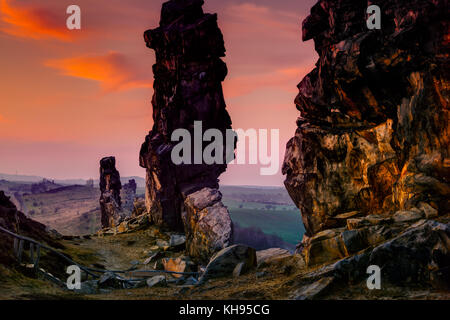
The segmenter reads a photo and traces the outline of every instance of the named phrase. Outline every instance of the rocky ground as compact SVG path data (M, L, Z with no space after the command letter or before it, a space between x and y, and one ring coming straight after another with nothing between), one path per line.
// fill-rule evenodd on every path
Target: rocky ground
M249 263L249 269L238 275L235 270L240 261L231 259L231 266L219 268L226 273L202 282L193 281L190 276L176 277L162 273L146 274L140 270L201 271L204 267L195 265L185 254L183 246L170 244L170 239L175 240L174 234L152 224L143 229L111 235L100 234L89 237L76 237L57 240L63 252L81 264L101 269L116 270L134 269L133 276L145 276L146 280L135 287L121 288L122 284L107 280L103 284L85 279L81 292L70 291L39 276L25 272L24 268L15 263L8 267L0 264L0 298L5 299L165 299L346 299L450 299L450 292L446 289L420 285L394 285L383 281L381 290L367 290L364 274L359 280L350 281L342 276L346 269L341 267L361 254L308 268L304 256L298 254L293 255L282 249L272 249L256 252L257 261ZM46 267L61 279L65 279L64 272L67 264L60 261ZM355 268L350 271L355 275L366 272ZM391 241L385 241L378 246L387 245ZM241 260L247 263L250 259L244 258ZM166 261L176 261L172 265Z

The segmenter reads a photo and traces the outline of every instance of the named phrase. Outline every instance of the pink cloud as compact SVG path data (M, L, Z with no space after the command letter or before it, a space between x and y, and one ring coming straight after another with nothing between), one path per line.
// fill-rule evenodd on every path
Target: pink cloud
M44 63L45 65L59 70L63 75L92 80L99 82L102 89L107 92L118 91L140 88L148 88L152 87L152 81L149 77L149 72L143 74L139 68L132 64L126 56L117 52L110 52L104 55L93 55L50 60Z
M7 34L18 37L37 39L56 39L62 41L72 41L75 33L70 31L66 28L65 11L58 14L51 10L41 7L33 7L29 5L25 6L20 6L16 3L13 7L10 0L0 0L0 11L1 15L0 20L2 23L0 26L0 30Z
M244 34L249 33L257 33L264 29L271 32L276 31L278 35L289 36L298 38L300 23L300 17L294 13L277 10L263 6L249 3L231 5L225 9L225 15L230 22L240 26L245 25L240 31Z

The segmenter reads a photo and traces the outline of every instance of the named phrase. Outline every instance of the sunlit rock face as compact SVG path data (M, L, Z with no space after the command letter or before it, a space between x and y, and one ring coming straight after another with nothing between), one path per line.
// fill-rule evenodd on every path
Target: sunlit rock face
M100 198L101 218L102 227L105 228L118 226L122 219L121 214L122 208L122 203L120 194L122 187L120 177L120 175L115 166L116 162L114 157L105 157L100 160L100 186L101 194Z
M319 58L316 67L298 85L299 93L295 100L300 115L297 121L298 127L294 137L288 142L283 167L286 188L301 212L306 231L305 239L309 239L319 232L333 228L345 227L347 222L346 214L362 216L375 215L392 215L400 210L418 210L422 212L425 207L435 210L440 217L448 213L450 196L449 119L448 95L449 91L449 77L448 66L449 40L446 1L413 1L399 0L378 2L382 15L381 30L368 30L366 23L367 2L345 0L331 1L321 0L311 10L311 14L303 23L303 41L314 39ZM346 256L346 251L337 249L336 256Z
M218 189L205 188L186 197L185 204L185 209L182 214L182 217L185 228L186 238L186 251L192 257L196 257L197 261L206 264L215 253L232 244L232 222L227 209L221 202L222 196Z
M146 205L153 222L159 225L164 225L173 230L184 230L188 233L192 226L186 227L182 217L185 207L184 202L187 196L204 188L218 190L218 176L226 170L226 161L222 164L206 164L201 159L201 164L194 164L194 121L202 121L202 133L211 128L218 129L226 137L225 130L231 128L231 120L225 105L221 84L227 73L227 66L220 58L226 55L222 34L217 24L217 15L202 13L203 0L172 0L163 4L159 28L145 31L144 36L147 46L156 52L156 63L153 67L154 78L154 93L152 101L154 125L143 143L140 153L140 165L147 169L146 182ZM191 164L184 163L179 165L173 163L171 157L172 150L177 143L171 141L172 132L180 128L188 130L191 134L192 158ZM227 216L227 223L231 224L226 208L222 213ZM224 229L231 227L225 224ZM201 150L207 145L203 143Z

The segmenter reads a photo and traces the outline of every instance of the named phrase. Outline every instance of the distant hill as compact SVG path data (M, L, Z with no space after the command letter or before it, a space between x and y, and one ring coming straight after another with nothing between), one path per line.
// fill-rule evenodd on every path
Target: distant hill
M295 206L292 200L284 187L250 186L237 186L221 185L220 190L224 197L228 200L234 200L244 202L255 202L267 204L282 205Z
M100 190L95 188L90 188L86 186L76 185L66 186L53 189L45 192L34 194L25 194L19 197L22 211L30 217L54 229L63 234L69 235L76 234L89 234L94 233L100 229L100 209L99 204Z
M88 179L52 179L45 177L30 175L17 175L0 173L0 180L6 180L11 182L32 183L41 182L44 178L53 181L58 184L65 185L85 185ZM127 183L131 179L135 179L138 188L145 188L145 179L141 177L132 176L130 177L121 177L121 181L123 184ZM96 179L94 181L94 186L98 186L100 180Z
M85 179L72 179L54 180L55 184L41 192L33 192L33 184L41 183L45 177L21 175L0 174L0 190L5 191L18 208L36 220L48 225L64 234L85 234L95 232L100 226L100 220L98 180L94 180L94 188L87 187ZM228 208L232 219L236 226L238 240L242 242L252 240L252 245L260 247L271 245L275 245L291 249L297 243L301 240L304 230L299 209L294 204L284 187L250 186L235 186L223 185L219 188L223 195L223 202ZM145 190L145 179L140 177L121 177L122 184L126 183L131 179L135 179L137 186L137 195L143 197ZM53 181L46 183L52 185Z
M5 180L13 182L33 183L42 181L43 179L44 178L39 176L25 175L16 175L6 174L0 173L0 180Z
M240 228L239 237L241 242L244 238L250 244L247 240L253 237L255 241L251 243L254 247L257 243L263 245L266 241L273 244L277 243L276 237L292 246L290 248L280 244L279 246L291 249L299 242L300 242L305 231L302 221L300 212L291 199L285 188L281 187L236 186L222 185L219 189L223 195L223 204L227 206L233 221ZM265 238L261 237L261 232L265 234L275 236L271 238Z

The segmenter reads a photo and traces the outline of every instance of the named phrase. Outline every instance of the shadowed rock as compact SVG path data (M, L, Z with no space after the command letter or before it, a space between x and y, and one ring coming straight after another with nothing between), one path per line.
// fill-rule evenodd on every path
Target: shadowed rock
M176 166L171 160L171 151L177 143L170 140L175 129L187 129L194 139L194 121L202 121L202 133L209 129L218 129L225 136L225 130L231 128L231 120L225 105L221 84L227 73L226 64L219 58L225 56L225 50L222 34L217 24L217 15L202 13L203 0L191 0L187 1L173 0L163 4L159 28L146 31L144 37L147 46L156 52L156 63L153 67L154 76L153 115L154 124L141 148L140 155L140 165L147 169L146 180L146 205L153 222L159 225L164 225L175 231L190 230L191 226L186 227L181 214L186 210L185 199L191 194L204 188L218 189L218 176L226 170L226 164L205 164L202 159L201 164L194 164L194 153L195 142L191 140L191 164L185 162ZM224 228L231 229L228 211L224 207L220 214L226 216ZM221 232L231 237L231 232ZM199 146L202 152L206 144ZM188 245L191 238L188 233ZM211 233L204 233L206 237ZM204 250L209 252L210 248Z
M129 182L124 185L123 186L122 190L123 206L122 204L123 209L127 211L127 213L131 213L133 211L136 194L137 185L134 179L130 179Z
M104 157L100 161L100 186L101 194L100 198L101 218L102 227L104 228L117 226L121 221L120 210L121 212L121 201L120 192L122 188L120 179L120 175L115 166L115 157Z

